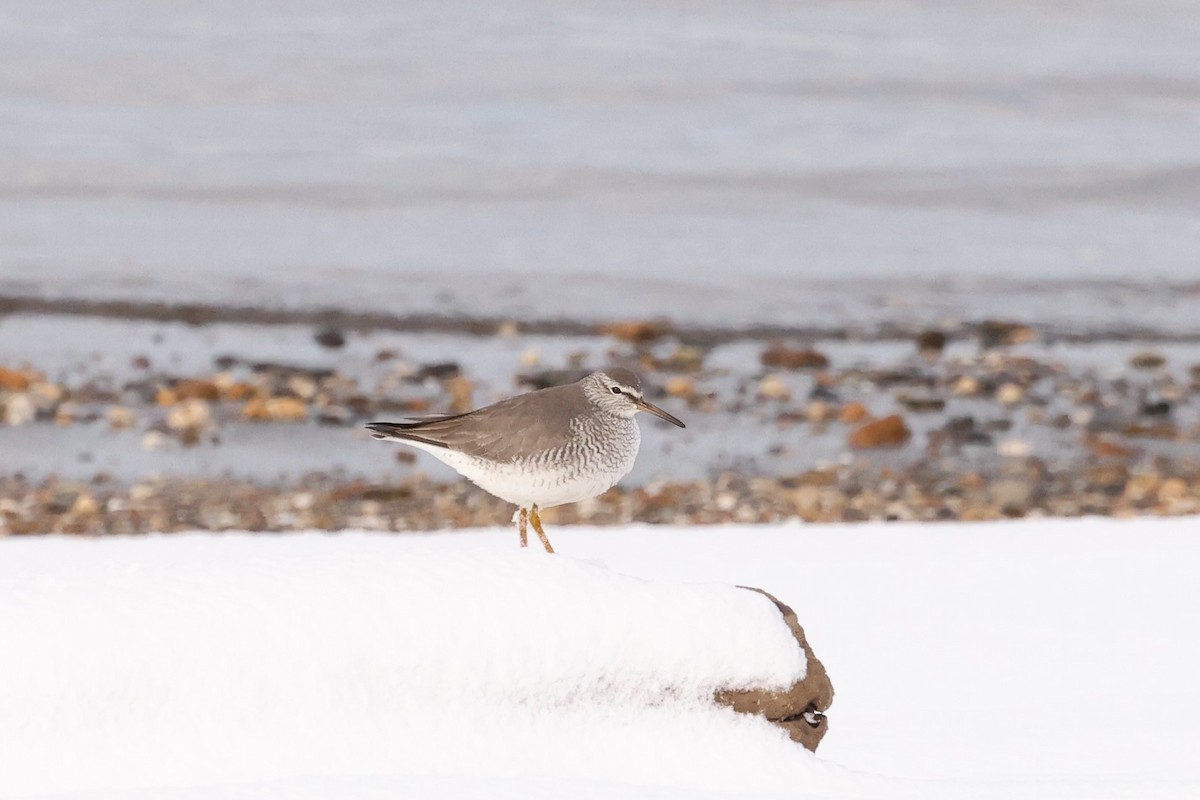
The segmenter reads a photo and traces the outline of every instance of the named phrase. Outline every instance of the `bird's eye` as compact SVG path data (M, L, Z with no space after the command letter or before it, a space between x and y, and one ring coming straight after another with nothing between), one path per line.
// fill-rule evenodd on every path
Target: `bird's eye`
M611 389L612 393L617 394L622 394L622 390L618 387L614 385Z

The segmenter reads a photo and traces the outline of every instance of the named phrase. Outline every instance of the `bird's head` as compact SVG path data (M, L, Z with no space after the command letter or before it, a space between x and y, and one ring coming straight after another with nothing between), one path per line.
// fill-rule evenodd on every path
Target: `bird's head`
M626 368L615 367L590 374L582 381L585 393L591 402L600 410L613 415L625 418L632 418L638 411L645 411L681 428L686 427L683 422L662 409L644 399L641 382L636 374Z

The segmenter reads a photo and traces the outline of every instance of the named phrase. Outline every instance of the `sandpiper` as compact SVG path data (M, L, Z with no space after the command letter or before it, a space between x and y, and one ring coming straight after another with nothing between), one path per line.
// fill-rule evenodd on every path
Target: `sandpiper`
M465 414L402 423L372 422L366 425L376 439L402 442L428 452L489 493L517 506L517 519L521 547L527 546L527 524L531 522L547 552L554 552L541 524L539 509L577 502L603 493L631 471L640 445L640 432L634 416L643 410L683 429L685 423L644 399L639 377L623 367L594 372L576 383L529 392Z

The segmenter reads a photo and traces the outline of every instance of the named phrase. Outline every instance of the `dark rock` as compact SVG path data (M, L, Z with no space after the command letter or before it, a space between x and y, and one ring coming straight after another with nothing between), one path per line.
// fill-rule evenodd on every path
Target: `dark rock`
M1030 326L1015 322L995 320L987 320L977 325L976 332L982 346L987 349L1036 341L1037 337L1036 331Z
M787 732L790 738L811 751L815 751L828 729L828 721L825 714L834 699L834 690L823 664L817 659L793 610L765 591L749 587L739 587L761 594L775 604L804 654L807 663L806 676L785 690L750 689L718 691L715 698L718 703L729 706L738 712L761 715Z
M314 338L317 343L326 348L335 349L343 347L346 342L345 334L339 329L330 327L326 327L319 330L315 333Z
M1144 352L1134 355L1130 360L1130 366L1136 369L1143 370L1153 370L1158 369L1164 366L1166 362L1165 356L1155 352Z
M945 347L947 340L946 334L940 330L932 329L928 329L919 333L916 337L916 343L917 347L920 352L933 354L940 353Z
M1163 400L1149 401L1142 404L1140 411L1142 415L1147 416L1161 417L1170 415L1172 409L1172 405L1169 401Z
M906 392L897 396L897 400L911 411L919 413L941 412L945 407L946 403L944 399L931 394L911 393Z
M439 362L424 365L411 376L410 380L414 382L423 382L428 379L443 380L459 377L462 373L460 365L456 362Z

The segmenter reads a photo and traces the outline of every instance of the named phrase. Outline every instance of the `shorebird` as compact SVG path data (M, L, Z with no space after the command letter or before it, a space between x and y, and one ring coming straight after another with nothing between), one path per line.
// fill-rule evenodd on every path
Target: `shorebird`
M376 439L400 442L428 452L489 493L516 506L520 545L527 547L527 525L531 523L547 552L554 552L542 526L539 510L595 497L610 488L631 471L640 445L640 431L634 416L643 410L683 429L685 423L644 399L640 379L628 369L614 367L592 373L576 383L529 392L464 414L401 423L372 422L365 425Z

